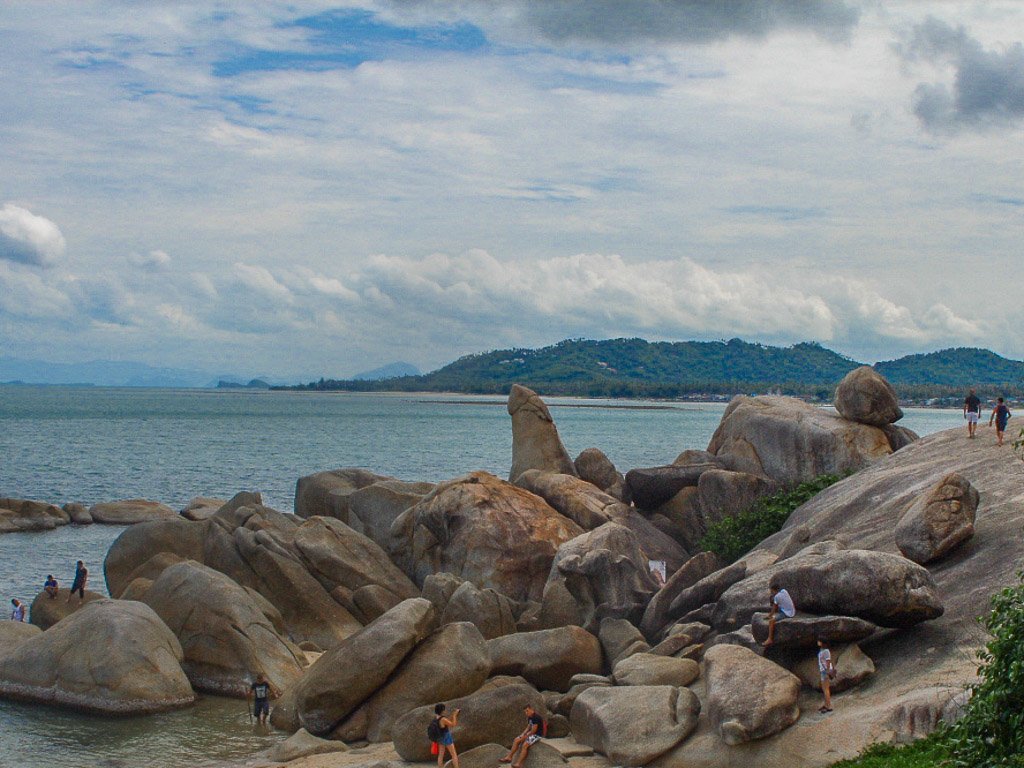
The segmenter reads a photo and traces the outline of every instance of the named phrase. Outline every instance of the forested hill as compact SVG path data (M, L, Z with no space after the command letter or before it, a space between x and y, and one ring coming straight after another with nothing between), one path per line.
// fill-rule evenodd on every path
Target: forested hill
M298 389L367 391L438 391L493 394L506 394L512 383L521 383L548 395L569 395L603 397L686 397L774 391L827 400L845 373L862 364L811 342L784 348L748 343L736 338L727 342L648 342L641 339L568 340L540 349L506 349L466 356L432 373L373 382L326 380L299 385ZM924 355L915 355L875 366L892 381L904 398L961 397L966 386L977 385L982 394L1005 393L1016 397L1024 393L1024 363L1009 360L982 349L951 349Z

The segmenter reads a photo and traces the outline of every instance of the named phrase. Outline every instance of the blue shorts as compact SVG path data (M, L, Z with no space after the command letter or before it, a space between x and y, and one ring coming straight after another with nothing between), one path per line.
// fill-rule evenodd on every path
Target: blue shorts
M269 716L270 710L268 699L255 699L254 704L254 716L258 718L261 714Z
M454 740L451 731L447 732L442 734L441 738L439 742L442 746L454 746Z

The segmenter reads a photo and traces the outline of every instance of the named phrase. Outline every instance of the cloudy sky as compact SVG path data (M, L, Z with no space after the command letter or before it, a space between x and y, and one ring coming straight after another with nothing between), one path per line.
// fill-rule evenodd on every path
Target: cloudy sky
M83 2L6 3L0 18L0 354L67 362L110 359L287 377L342 376L399 359L429 370L467 353L508 346L541 346L566 338L743 339L775 344L813 340L866 362L950 346L985 346L1024 359L1024 3L824 0L566 0L506 2L219 3Z

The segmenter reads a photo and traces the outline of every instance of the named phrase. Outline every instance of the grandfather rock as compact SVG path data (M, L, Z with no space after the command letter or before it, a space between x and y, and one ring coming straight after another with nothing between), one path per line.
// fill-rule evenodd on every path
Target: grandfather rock
M28 531L50 530L67 524L72 521L70 515L59 507L42 502L29 500L9 498L0 498L0 533Z
M621 660L614 665L613 676L616 684L628 686L653 686L668 685L680 687L688 686L700 676L700 664L690 659L676 658L648 653L638 653Z
M797 704L800 688L799 679L778 665L739 645L721 644L708 649L705 655L705 675L708 694L708 713L711 721L727 746L771 736L791 726L799 717L800 711Z
M254 674L263 673L277 690L284 691L302 675L304 657L301 650L278 632L247 591L223 574L193 561L184 561L171 566L162 572L145 594L144 600L179 639L184 655L182 666L194 688L221 694L245 697Z
M683 741L696 727L701 707L697 697L690 689L671 686L625 686L607 688L597 687L581 692L573 705L570 717L571 730L576 740L605 755L616 765L631 766L645 765Z
M834 403L837 411L846 419L879 427L883 427L899 420L903 415L894 389L886 379L869 366L861 366L848 373L842 380L836 389Z
M392 528L389 551L397 563L420 585L431 573L450 572L483 588L492 588L515 600L540 599L556 552L561 545L583 532L578 526L558 513L537 496L484 472L474 473L439 484L434 491L399 517Z
M777 621L773 641L775 646L781 648L814 648L819 638L832 643L852 642L862 640L873 634L878 629L874 624L866 620L850 616L821 616L798 613L796 616ZM751 623L752 635L759 644L763 644L768 637L768 613L755 613Z
M510 482L527 470L534 469L564 474L576 475L575 467L563 445L547 406L535 391L514 383L510 390L507 409L512 421L512 466L509 477Z
M980 496L972 484L958 472L946 474L937 484L917 498L898 521L895 533L897 547L906 557L920 564L928 563L941 557L974 535L974 524Z
M349 497L358 490L378 482L394 479L359 468L342 468L317 473L299 478L296 484L294 511L299 517L308 518L314 516L334 517L347 523L349 510Z
M552 629L508 635L488 641L488 650L491 658L493 674L519 675L538 687L547 690L566 691L573 675L580 673L600 674L603 668L601 647L597 637L576 625Z
M834 694L855 687L875 673L874 663L860 648L857 644L836 645L830 649L833 662L836 668L836 676L830 683L830 689ZM816 655L810 655L799 662L793 667L793 671L804 684L817 690L821 690L821 679Z
M100 593L88 590L85 591L84 602L80 601L80 596L76 593L69 602L69 592L67 587L59 587L56 597L52 598L44 591L39 592L32 602L29 613L31 623L43 630L47 630L58 622L76 612L84 605L97 600L103 600L106 596Z
M98 714L140 714L177 708L194 702L195 696L181 667L182 651L177 639L149 607L137 602L101 600L89 603L68 618L34 638L20 644L0 658L0 696L58 705Z
M119 525L131 525L156 520L178 518L177 513L167 505L156 501L141 499L130 499L126 500L95 504L89 510L90 515L95 523Z

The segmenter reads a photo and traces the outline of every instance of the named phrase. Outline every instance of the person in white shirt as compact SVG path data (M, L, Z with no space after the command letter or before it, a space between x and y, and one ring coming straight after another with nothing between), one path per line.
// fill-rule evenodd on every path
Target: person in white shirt
M824 698L823 706L819 710L820 713L827 713L832 711L831 692L830 688L831 680L836 676L836 670L827 641L825 639L819 638L817 642L819 648L818 655L818 662L821 688Z
M774 642L775 623L782 618L792 618L796 612L793 601L787 590L783 588L772 587L770 605L768 624L768 635L763 645L767 648L771 646Z
M13 621L24 622L25 620L26 609L24 604L16 598L11 601L13 607L11 613L10 619Z

